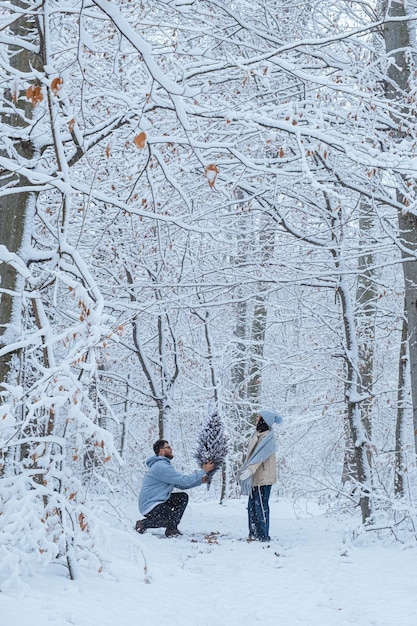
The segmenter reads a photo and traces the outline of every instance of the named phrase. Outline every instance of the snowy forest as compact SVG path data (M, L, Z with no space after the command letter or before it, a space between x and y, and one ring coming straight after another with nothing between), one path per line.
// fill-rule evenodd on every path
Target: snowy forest
M296 503L301 496L358 517L368 531L387 527L398 536L413 537L416 523L417 369L417 94L416 40L417 0L2 0L0 10L0 577L10 577L62 555L73 578L80 559L98 567L93 501L117 493L135 501L153 441L168 438L183 469L195 467L195 447L203 420L215 408L227 426L229 454L205 497L233 500L239 492L235 476L258 409L268 407L285 417L277 432L278 490Z

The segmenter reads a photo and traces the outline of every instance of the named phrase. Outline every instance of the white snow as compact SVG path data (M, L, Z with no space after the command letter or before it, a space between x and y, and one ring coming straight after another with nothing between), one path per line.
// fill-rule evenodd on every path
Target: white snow
M24 578L25 589L0 593L1 624L18 626L157 626L161 625L178 626L342 626L413 626L417 623L416 562L416 546L406 546L389 536L383 538L360 530L360 523L349 516L330 515L318 508L295 515L292 504L273 495L271 499L271 543L247 542L246 498L229 500L222 506L215 501L197 502L191 498L181 524L182 537L166 539L162 529L154 529L140 536L131 529L139 516L134 504L111 502L101 514L103 543L106 560L102 574L80 569L80 577L74 581L69 580L63 564L54 564L34 578Z

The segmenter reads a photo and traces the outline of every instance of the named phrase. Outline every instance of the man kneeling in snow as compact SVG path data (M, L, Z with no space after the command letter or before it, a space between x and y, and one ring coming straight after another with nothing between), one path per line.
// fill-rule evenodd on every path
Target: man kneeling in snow
M207 479L206 474L214 468L214 463L210 461L202 465L202 469L198 470L188 475L183 475L177 472L171 464L173 456L172 449L166 440L161 439L156 441L153 447L155 455L146 460L148 470L145 475L139 496L139 511L145 518L136 522L135 530L142 534L149 528L157 528L162 527L166 528L165 535L171 537L181 534L177 527L182 517L188 502L188 495L183 492L172 493L174 488L189 489L205 483Z

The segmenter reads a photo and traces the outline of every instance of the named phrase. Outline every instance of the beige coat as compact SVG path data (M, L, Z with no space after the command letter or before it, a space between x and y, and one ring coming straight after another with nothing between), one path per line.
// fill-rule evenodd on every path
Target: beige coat
M250 460L247 468L252 476L252 486L255 487L275 484L277 481L276 454L274 453L261 463L250 464ZM256 431L249 443L247 454L245 459L245 463L249 459L262 438L268 435L268 431L260 433Z

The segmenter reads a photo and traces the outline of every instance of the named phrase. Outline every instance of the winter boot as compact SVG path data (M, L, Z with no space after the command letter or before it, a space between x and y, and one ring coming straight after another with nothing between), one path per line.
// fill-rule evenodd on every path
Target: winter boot
M166 537L174 537L178 536L183 534L176 528L167 528L165 532Z
M146 524L145 520L139 520L136 522L135 529L137 533L141 534L145 533L146 529Z

